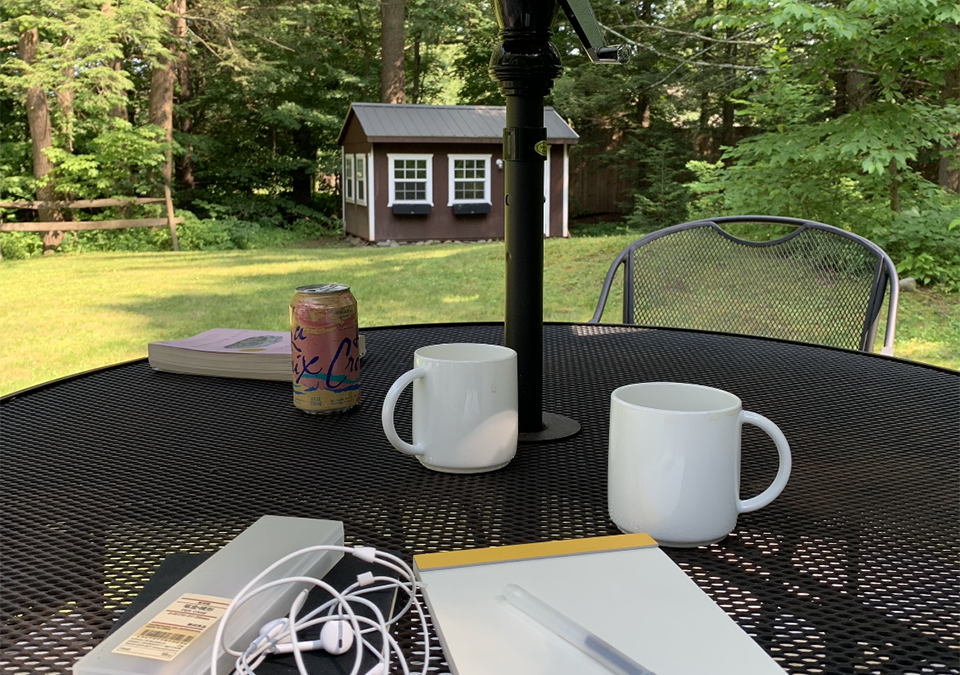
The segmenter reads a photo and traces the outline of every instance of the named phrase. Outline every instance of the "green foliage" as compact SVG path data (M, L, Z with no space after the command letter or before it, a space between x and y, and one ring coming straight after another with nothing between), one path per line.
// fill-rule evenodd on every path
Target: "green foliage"
M626 220L630 226L650 231L682 222L691 194L685 183L690 178L690 172L686 167L686 159L692 155L686 147L682 137L671 129L650 128L634 133L623 146L624 164L636 173L638 188L633 191L633 210Z
M52 147L46 152L55 167L58 190L79 199L93 199L110 195L131 197L155 194L162 189L161 172L165 159L166 144L162 129L152 125L134 127L125 120L111 118L106 128L84 144L88 152L70 152L62 148Z
M840 226L844 223L863 223L882 219L888 210L882 199L875 198L886 188L880 179L861 179L849 164L829 162L814 166L802 161L791 162L782 165L759 160L753 161L740 161L725 167L722 162L712 163L700 161L691 161L687 167L696 174L698 180L688 185L694 196L690 208L689 217L696 218L720 215L763 214L803 218Z
M406 102L413 104L456 104L461 86L461 79L449 76L460 51L457 47L471 39L464 33L479 21L491 19L492 13L488 7L479 6L473 3L439 2L432 0L404 0L406 47ZM485 11L490 11L484 16L480 15Z
M0 234L0 254L4 260L21 260L40 255L42 252L42 240L37 234L24 232L4 232Z
M0 86L0 194L4 199L21 200L33 200L35 188L32 172L30 139L25 109L18 96L4 87Z
M209 251L243 249L252 248L252 243L260 229L257 224L238 220L234 218L200 220L188 212L182 212L181 216L186 216L184 222L177 225L177 232L178 244L182 251Z
M0 10L0 44L5 46L0 55L0 114L5 128L10 121L16 134L0 133L0 157L3 163L0 188L5 196L29 197L33 189L29 137L23 106L25 91L31 87L39 87L48 92L47 103L50 108L54 146L49 153L62 165L69 163L62 153L105 155L92 160L101 174L107 165L119 159L121 167L107 170L116 175L126 163L150 163L151 159L111 151L150 152L142 145L151 138L152 132L146 131L135 141L144 120L135 118L132 126L122 129L112 126L111 111L130 103L128 94L159 60L170 56L170 51L161 43L168 24L163 9L151 2L120 3L117 7L88 0L39 0L8 0ZM20 32L38 29L39 40L35 61L30 67L22 61L16 51ZM90 177L90 157L86 157L71 168ZM60 107L57 95L68 95L72 102L72 108ZM126 185L120 184L106 194L121 194ZM126 60L127 68L114 68L114 61ZM58 191L65 196L71 196L69 184Z
M954 32L960 17L958 5L937 0L854 0L844 6L816 6L794 0L773 5L757 0L746 0L715 20L742 27L748 20L760 26L759 34L775 46L762 61L766 74L738 89L740 124L753 124L760 132L723 151L723 162L694 161L687 165L698 177L689 186L694 195L690 216L759 213L806 218L843 227L876 242L893 257L902 276L915 276L922 284L941 283L955 289L960 281L960 229L954 224L960 216L960 198L929 182L922 173L920 160L939 147L956 147L955 135L960 112L960 101L943 97L944 73L960 64L960 44ZM838 111L836 97L842 95L846 110Z
M203 213L206 204L223 205L234 217L265 224L290 223L303 216L296 207L311 208L325 217L335 215L339 205L313 204L310 186L317 175L339 172L339 152L336 140L350 102L378 99L377 31L378 3L365 0L349 5L327 2L305 4L247 3L209 3L194 11L210 20L188 24L197 38L189 43L191 64L203 77L203 86L179 107L179 114L192 119L190 134L174 134L179 144L192 153L196 190L180 192L179 198Z
M65 234L62 242L56 251L64 253L79 253L115 251L136 252L145 252L165 250L171 250L169 231L165 228L138 228L103 230L91 230Z
M622 180L630 185L627 202L627 226L637 231L649 231L683 221L692 194L686 184L694 177L686 162L714 151L715 140L729 130L711 128L707 121L716 119L727 93L740 81L740 73L686 65L687 59L704 60L721 56L722 45L711 42L713 53L705 57L703 43L695 35L694 21L703 11L703 2L683 5L678 3L654 4L647 2L638 5L639 16L620 3L593 2L600 23L618 31L607 35L608 42L633 42L636 54L622 67L596 66L589 61L572 27L562 18L557 24L555 42L563 59L564 73L555 85L551 101L563 117L570 119L583 144L610 148L594 162L616 168Z
M17 171L16 166L21 163L23 155L29 157L30 153L29 143L19 143L15 142L7 143L0 142L0 195L13 200L32 200L35 192L35 181L29 172Z
M492 54L499 43L498 33L491 0L481 0L475 3L462 3L465 10L464 18L456 28L461 41L461 45L454 60L452 74L461 82L457 103L465 105L503 105L504 101L497 84L491 77L488 70Z
M922 207L911 207L894 216L889 225L875 227L870 233L870 238L890 253L896 263L898 274L902 277L914 277L923 285L939 284L949 290L960 291L960 204L957 199L950 203L928 199Z
M960 287L960 200L914 174L901 187L905 198L899 214L890 210L884 199L887 187L879 178L858 175L840 163L831 163L814 173L805 164L793 163L783 166L766 163L737 163L730 166L695 161L688 164L699 180L688 185L695 196L690 208L689 218L756 213L803 218L838 226L861 235L877 244L892 257L901 276L913 276L922 284L938 283L954 289Z
M642 231L623 222L600 221L598 222L572 220L569 225L569 230L571 238L589 237L609 237L627 235L637 238L648 231Z
M216 214L214 218L199 218L190 211L176 210L175 214L185 221L176 225L178 246L181 251L219 251L285 247L305 241L341 236L340 222L333 218L300 218L288 227L262 226L255 222L241 220L228 214L228 208L208 204ZM152 228L136 228L67 232L56 253L125 252L147 252L168 251L172 249L169 229L163 226ZM0 251L4 259L17 260L42 255L41 237L37 234L25 232L0 233Z
M195 190L175 190L177 203L208 217L207 203L221 205L238 220L253 220L264 226L289 225L305 217L324 223L339 212L339 199L312 195L316 176L338 172L339 156L336 139L349 102L376 99L379 2L364 0L347 5L323 0L311 3L238 3L231 0L189 0L186 38L172 37L169 18L159 2L104 4L90 0L40 1L12 0L4 5L0 42L8 48L0 52L0 105L5 128L0 134L0 196L30 199L33 188L29 142L22 100L27 87L40 85L47 92L54 128L54 147L47 151L56 166L53 178L60 196L72 198L158 194L159 170L165 149L157 129L146 124L152 69L182 50L188 69L179 73L174 114L174 156L192 155ZM36 63L30 68L15 56L19 32L35 26L40 32ZM58 94L73 94L73 114L60 106ZM129 124L117 118L119 109L128 116Z

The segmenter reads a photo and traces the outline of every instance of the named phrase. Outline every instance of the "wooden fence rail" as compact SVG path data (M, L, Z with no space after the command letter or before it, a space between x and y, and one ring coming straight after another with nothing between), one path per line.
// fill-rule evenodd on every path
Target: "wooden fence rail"
M101 199L66 201L0 202L0 208L10 208L36 210L46 207L56 209L79 209L127 206L166 203L166 218L147 218L92 221L63 221L17 222L0 223L0 232L39 232L62 231L84 231L106 229L119 229L139 227L155 227L168 225L171 236L173 251L179 251L175 225L183 222L183 219L174 217L170 187L164 186L165 196L160 198Z
M17 222L0 224L0 231L7 232L37 232L60 231L84 231L106 229L120 229L138 227L156 227L165 225L169 222L167 218L142 218L138 219L107 220L99 221L75 221ZM174 218L174 224L184 221L180 218Z
M35 210L42 207L76 209L110 207L164 203L166 198L155 198L106 199L66 201L0 202L0 208L31 209Z

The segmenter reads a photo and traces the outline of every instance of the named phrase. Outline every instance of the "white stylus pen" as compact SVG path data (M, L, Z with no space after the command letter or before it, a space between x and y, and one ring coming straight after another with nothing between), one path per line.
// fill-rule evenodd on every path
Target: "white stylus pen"
M503 591L507 601L521 611L618 675L656 675L651 671L645 668L638 663L583 627L515 584L508 584Z

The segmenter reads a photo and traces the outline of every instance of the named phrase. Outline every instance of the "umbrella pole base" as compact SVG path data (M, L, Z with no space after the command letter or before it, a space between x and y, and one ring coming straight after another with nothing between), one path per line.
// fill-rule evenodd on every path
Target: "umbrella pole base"
M542 443L559 440L573 436L581 431L581 425L573 419L554 413L542 412L543 429L536 432L519 432L518 442L526 444Z

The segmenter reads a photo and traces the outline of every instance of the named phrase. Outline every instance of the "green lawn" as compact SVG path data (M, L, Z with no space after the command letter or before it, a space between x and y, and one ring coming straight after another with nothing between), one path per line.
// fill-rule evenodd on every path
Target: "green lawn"
M296 286L334 280L349 284L358 300L361 326L450 321L503 320L503 244L490 244L415 246L395 248L314 248L196 253L104 254L65 255L0 263L0 393L9 393L36 383L107 364L145 356L148 341L182 338L216 326L281 330L287 328L287 306ZM545 320L584 321L591 317L604 274L613 257L634 236L630 235L545 241ZM923 292L901 295L896 351L897 356L960 369L960 296ZM610 302L604 320L617 322L619 301Z

